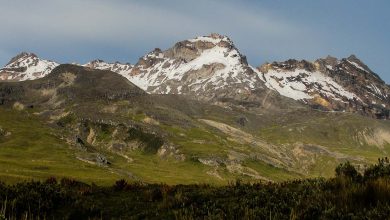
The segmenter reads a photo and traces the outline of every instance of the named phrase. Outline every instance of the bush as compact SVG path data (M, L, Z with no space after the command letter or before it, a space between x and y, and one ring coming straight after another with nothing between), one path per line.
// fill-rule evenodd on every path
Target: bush
M54 177L48 177L50 178L46 179L45 183L48 184L55 184L53 185L57 184L57 179Z
M138 128L130 128L128 132L128 135L127 140L138 140L143 143L144 151L147 153L156 153L158 150L164 143L163 139L154 134L144 132L142 129Z
M77 120L76 115L74 113L71 113L67 114L68 115L62 117L57 121L57 125L61 127L65 127L70 124L71 124Z
M344 177L348 178L352 180L357 180L361 179L361 175L356 169L353 165L352 166L348 160L346 163L343 163L337 166L335 170L336 174L336 177Z
M367 179L375 179L381 177L390 177L390 165L389 160L386 156L385 158L382 158L378 159L378 164L371 165L370 167L365 170L364 174L364 178Z
M114 189L120 191L126 188L128 184L126 180L122 179L117 181L116 181L114 186L113 187Z
M325 178L288 181L281 183L267 183L259 182L252 184L237 180L226 186L196 185L177 185L130 183L123 179L119 180L111 187L105 187L93 186L67 178L61 180L58 185L53 177L44 182L26 182L13 185L5 185L0 183L0 220L9 219L22 219L26 214L33 219L158 219L231 219L387 219L390 214L390 176L388 172L389 166L386 160L366 169L364 179L349 162L341 164L336 168L336 178L325 179Z

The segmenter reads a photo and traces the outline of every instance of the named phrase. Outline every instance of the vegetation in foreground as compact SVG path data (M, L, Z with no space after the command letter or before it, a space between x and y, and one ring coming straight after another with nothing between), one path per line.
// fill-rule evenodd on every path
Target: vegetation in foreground
M177 185L128 183L124 180L118 180L113 187L100 187L96 185L90 185L70 179L62 179L58 181L54 178L50 178L43 182L26 182L13 185L0 184L0 219L145 219L290 219L387 219L390 214L390 163L386 158L379 160L378 164L368 167L361 175L349 162L339 165L336 169L336 177L329 179L311 179L291 181L280 183L243 183L239 181L225 186L197 185Z

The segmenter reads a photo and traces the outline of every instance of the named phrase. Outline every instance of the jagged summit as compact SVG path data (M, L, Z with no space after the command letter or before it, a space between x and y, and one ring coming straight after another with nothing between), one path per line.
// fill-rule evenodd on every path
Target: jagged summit
M369 67L358 58L354 55L351 55L347 58L342 59L342 61L347 62L352 65L353 65L353 67L358 69L366 73L368 73L373 74L376 78L380 79L378 75L373 72Z
M31 80L43 77L49 73L57 66L60 64L49 60L40 59L35 53L22 52L16 56L11 59L4 68L0 69L0 79L5 80L18 81Z
M207 36L202 36L191 39L188 39L189 42L197 44L200 46L201 46L204 44L206 44L223 47L228 47L232 48L235 47L233 42L229 37L215 33L213 33Z
M340 61L338 58L337 58L329 55L324 58L320 58L315 61L315 62L320 64L320 66L323 66L327 68L332 69L341 62Z
M311 62L304 60L299 61L291 59L283 62L275 62L271 64L264 64L258 68L266 82L266 86L277 91L283 95L306 103L316 108L327 110L364 112L365 114L374 115L381 118L388 117L388 108L390 107L389 92L389 88L378 75L373 72L361 61L353 54L347 58L338 59L330 56Z
M352 54L346 59L351 60L359 60L355 54Z
M11 59L6 65L6 67L13 64L14 63L21 59L24 59L28 57L33 58L37 58L37 55L33 53L26 52L22 52L18 54L14 57L12 58Z
M346 58L342 58L348 61L357 63L359 65L363 66L363 65L368 68L355 54L352 54Z
M101 59L96 59L89 62L91 64L104 63L105 63L105 61Z
M241 54L228 37L217 34L210 34L212 35L199 37L178 42L170 49L163 51L157 49L140 58L138 62L134 67L132 71L130 80L142 88L150 93L166 94L168 93L192 95L199 98L208 99L219 97L230 97L242 94L250 94L252 90L264 88L261 81L248 64L245 57Z

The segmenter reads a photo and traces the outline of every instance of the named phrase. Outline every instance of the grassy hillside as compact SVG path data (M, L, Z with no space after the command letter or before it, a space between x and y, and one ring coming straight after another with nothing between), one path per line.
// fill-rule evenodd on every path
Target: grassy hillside
M115 179L119 178L119 176L111 173L103 168L80 161L76 157L78 150L72 148L61 139L59 133L54 129L49 127L43 123L35 116L26 112L22 113L7 109L0 108L0 127L9 134L0 137L0 180L10 183L23 180L36 179L45 179L51 176L66 177L76 178L86 182L94 182L102 184L109 184Z
M31 178L42 179L52 176L76 178L88 183L93 182L108 185L120 177L130 181L142 181L154 183L164 182L169 184L194 183L226 184L238 178L247 181L279 181L307 177L330 177L335 167L341 162L350 161L361 169L374 162L379 157L389 156L390 144L390 122L383 121L348 113L320 112L297 106L290 108L271 108L254 105L250 107L227 102L213 103L194 101L185 96L165 95L149 95L113 72L87 69L70 65L62 65L46 77L39 80L9 83L0 83L0 179L7 182L14 182Z
M17 111L13 109L0 108L1 125L2 131L11 133L0 138L0 179L10 183L26 179L44 179L51 176L76 178L89 183L112 184L117 178L124 178L130 181L163 182L171 184L190 183L202 183L225 184L239 178L247 180L261 179L266 180L280 181L308 176L332 176L334 167L340 162L349 160L359 164L368 164L375 161L379 157L385 156L388 148L387 144L381 147L366 144L360 145L357 139L344 140L338 144L333 138L321 145L324 137L318 137L315 127L320 122L316 121L305 122L307 126L314 127L304 134L289 135L295 124L288 126L276 126L266 129L260 129L257 136L253 135L253 140L260 143L251 143L243 139L250 133L237 134L243 135L241 139L233 132L226 132L201 121L193 120L195 127L186 127L161 123L154 125L165 133L165 139L184 157L180 159L175 158L175 154L169 156L146 152L139 148L118 152L100 145L90 146L86 149L67 143L62 130L55 125L51 125L44 121L31 110ZM290 159L293 165L289 168L259 156L269 153L266 147L262 148L263 143L288 154L282 156ZM92 161L97 153L103 155L110 161L111 165L99 164ZM146 113L135 112L127 116L141 122L148 117ZM332 121L322 122L323 131L331 131L332 126L343 129ZM355 116L351 115L338 116L337 122L352 123ZM366 123L361 124L362 128L368 126L368 122L386 126L387 124L367 119ZM295 143L299 143L300 154L294 155ZM113 130L103 134L111 142ZM279 148L275 146L285 146L285 148ZM238 131L245 132L245 128ZM322 149L315 146L324 146ZM349 137L347 132L345 138Z
M171 184L190 183L203 183L226 184L230 181L235 180L237 176L227 172L222 172L220 175L225 179L215 178L214 176L207 174L212 169L196 160L191 159L191 154L198 155L197 152L202 152L201 148L195 151L196 145L192 151L190 144L184 146L189 150L184 152L189 158L183 161L179 161L173 158L162 158L155 154L150 154L146 153L141 150L134 150L126 153L126 159L122 156L104 149L98 149L99 152L107 157L111 164L109 165L101 165L85 160L80 160L95 154L95 150L91 149L87 150L70 145L64 140L62 135L56 127L51 127L41 120L41 118L27 111L17 111L10 109L0 108L0 118L2 130L9 134L3 135L0 139L0 180L11 183L32 179L45 179L52 176L61 177L75 178L87 183L93 182L98 184L109 185L119 178L124 178L130 181L163 182ZM221 150L217 145L210 145L208 152ZM193 138L198 138L203 136L201 131L199 135L192 132Z

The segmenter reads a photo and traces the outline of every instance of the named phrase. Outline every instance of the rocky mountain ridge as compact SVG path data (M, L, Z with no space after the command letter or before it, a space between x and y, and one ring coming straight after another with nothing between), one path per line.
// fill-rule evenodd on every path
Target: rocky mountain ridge
M290 60L282 62L267 63L255 69L248 64L245 56L241 54L234 44L228 37L217 34L210 35L177 42L173 47L163 51L157 48L139 59L135 65L117 63L107 63L101 60L95 60L81 66L93 69L108 70L120 74L145 91L151 94L175 94L191 96L196 99L217 102L224 100L230 100L250 102L252 106L259 107L278 105L283 102L292 105L296 101L308 105L313 108L326 111L339 111L356 112L373 117L385 119L389 118L390 99L389 95L389 86L376 74L354 55L347 58L339 59L330 56L311 62L304 60ZM34 54L22 53L10 61L0 72L0 79L17 81L32 80L45 76L58 64L54 62L40 59ZM291 101L286 101L286 97L291 98Z
M390 101L389 96L389 86L376 74L369 69L366 65L353 55L349 57L340 60L330 56L311 62L303 60L299 61L295 60L290 60L283 62L268 63L258 67L258 71L261 72L268 87L277 91L281 94L296 100L302 101L315 108L330 111L339 111L360 112L369 115L373 115L378 118L388 118L389 114L388 110Z

